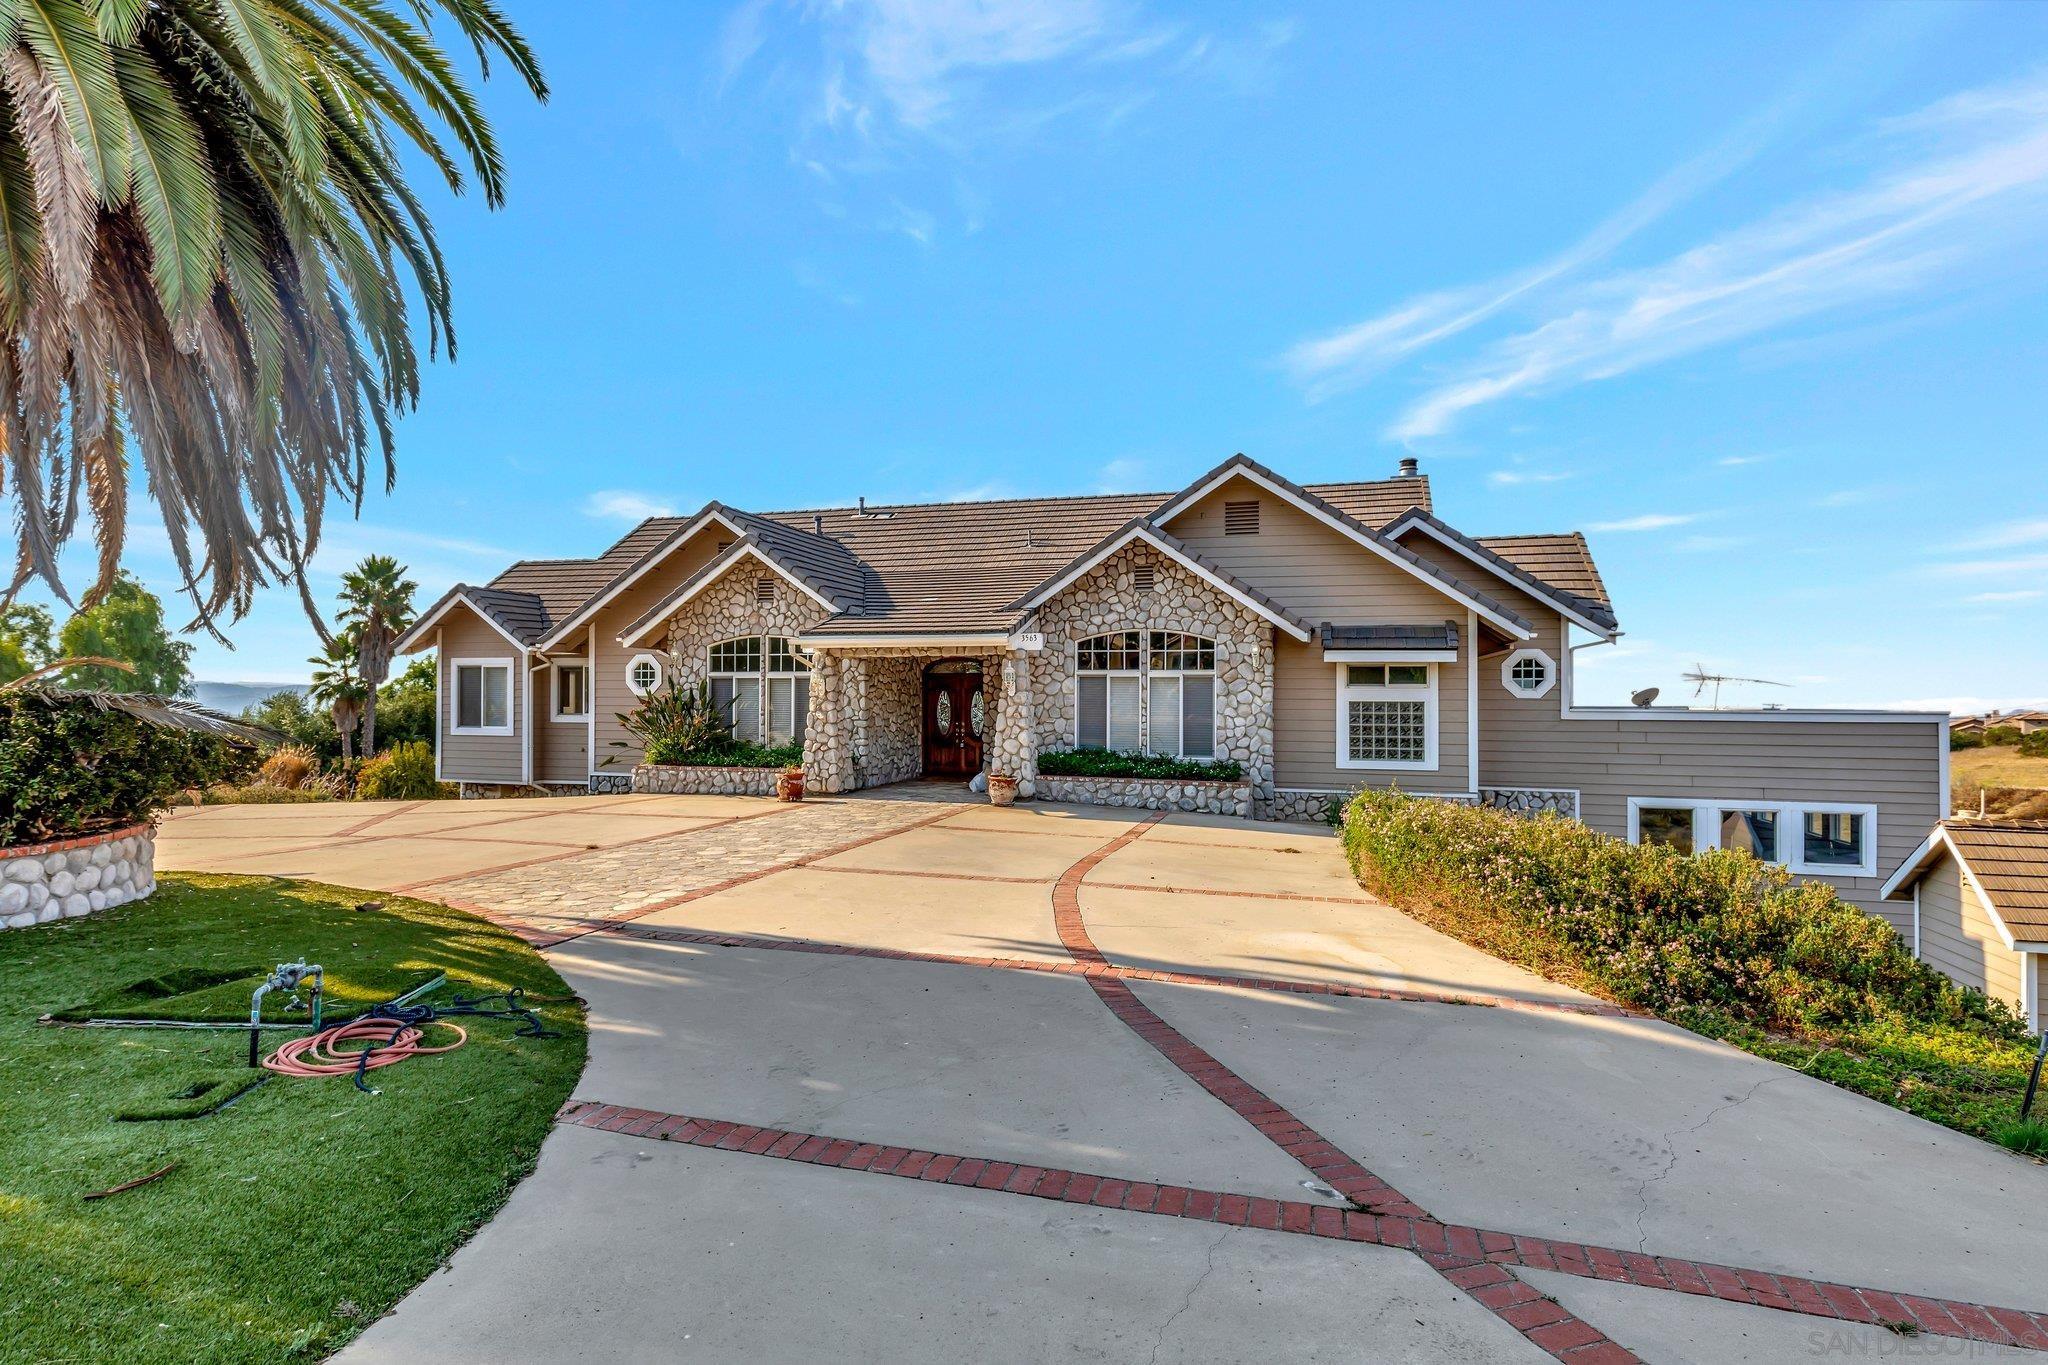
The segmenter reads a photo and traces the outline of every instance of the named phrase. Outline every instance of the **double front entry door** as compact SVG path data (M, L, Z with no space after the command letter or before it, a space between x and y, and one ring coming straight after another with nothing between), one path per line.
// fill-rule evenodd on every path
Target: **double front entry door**
M947 661L929 666L924 673L923 700L924 774L928 777L970 778L981 769L983 758L983 733L987 718L980 665L971 661Z

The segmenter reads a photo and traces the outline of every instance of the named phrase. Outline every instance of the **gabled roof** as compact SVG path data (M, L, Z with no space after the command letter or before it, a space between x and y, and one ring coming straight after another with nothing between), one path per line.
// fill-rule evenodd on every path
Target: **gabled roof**
M1491 544L1463 534L1419 506L1404 511L1386 530L1393 539L1412 533L1426 535L1473 564L1554 607L1580 625L1604 636L1612 636L1619 624L1607 602L1564 590L1553 581L1545 581ZM1591 570L1590 556L1584 553L1584 541L1575 535L1571 537L1519 537L1514 548L1523 551L1527 557L1568 558L1567 546L1576 546L1586 570Z
M1161 505L1148 519L1162 526L1234 478L1243 478L1285 499L1363 547L1419 578L1518 638L1532 638L1535 628L1526 618L1459 577L1426 560L1374 528L1363 523L1321 498L1241 453L1231 457Z
M1145 519L1135 519L1108 536L1012 605L1011 611L1026 612L1035 609L1134 540L1147 543L1299 640L1307 641L1313 632L1308 623L1267 595L1246 584Z
M735 542L686 578L677 587L620 632L618 638L621 643L629 646L641 643L644 636L711 584L744 560L752 559L782 577L829 611L837 609L842 603L826 596L802 574L795 571L766 543L768 538L750 528Z
M465 606L500 633L516 648L526 649L545 627L547 607L536 594L458 584L420 614L412 626L393 643L394 654L412 653L430 643L432 629L456 606Z
M1912 888L1945 854L1956 858L1967 880L1981 891L1996 925L2007 944L2048 942L2048 822L1942 821L1884 885L1881 896L1894 899Z

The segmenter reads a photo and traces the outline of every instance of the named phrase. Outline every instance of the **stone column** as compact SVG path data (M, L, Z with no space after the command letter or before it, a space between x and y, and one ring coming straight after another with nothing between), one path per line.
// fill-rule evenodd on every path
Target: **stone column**
M1024 651L1010 651L1001 656L992 739L991 772L1017 778L1019 797L1032 797L1036 787L1037 731L1033 704L1031 659Z
M851 790L855 784L852 761L854 708L849 686L853 662L821 648L813 653L811 664L811 686L806 718L804 765L807 787L824 794Z

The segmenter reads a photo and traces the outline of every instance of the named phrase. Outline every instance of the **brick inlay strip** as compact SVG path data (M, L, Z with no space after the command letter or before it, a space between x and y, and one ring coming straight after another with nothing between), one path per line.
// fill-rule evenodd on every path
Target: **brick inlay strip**
M1845 1285L1436 1221L1432 1218L1367 1212L1337 1206L1123 1178L606 1104L597 1100L571 1100L558 1112L557 1122L631 1136L1048 1200L1397 1248L1414 1252L1553 1355L1578 1363L1635 1358L1604 1338L1551 1346L1580 1335L1564 1325L1576 1322L1564 1309L1509 1273L1509 1267L1527 1267L1854 1323L1908 1325L1933 1335L2048 1351L2048 1314Z

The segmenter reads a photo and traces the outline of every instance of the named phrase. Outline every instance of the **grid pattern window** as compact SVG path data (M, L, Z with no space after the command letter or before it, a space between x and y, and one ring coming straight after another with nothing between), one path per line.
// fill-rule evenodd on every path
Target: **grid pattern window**
M1075 740L1077 747L1131 752L1142 747L1141 697L1143 660L1139 631L1120 631L1082 639L1077 646L1077 706Z
M1633 842L1666 845L1684 853L1713 849L1740 851L1803 875L1876 876L1876 807L1806 802L1704 801L1631 798L1629 805L1629 836Z
M1427 664L1372 663L1341 665L1338 692L1338 762L1340 767L1410 769L1434 768L1437 763L1437 703L1435 667Z
M459 733L512 734L511 707L511 662L457 660L454 664L453 732Z
M1138 671L1140 664L1139 632L1121 631L1082 639L1077 646L1077 668L1082 672L1105 672Z
M1147 751L1160 755L1208 759L1215 754L1216 648L1212 639L1182 632L1151 631L1147 642Z
M786 636L747 636L712 644L707 655L712 704L724 715L735 738L778 746L803 741L810 686L807 656Z
M1548 678L1548 668L1541 660L1532 656L1525 656L1515 662L1511 670L1511 679L1518 690L1533 691L1541 688Z
M661 659L650 653L640 653L629 660L626 671L626 680L629 690L637 697L645 697L657 689L663 681L665 670Z
M553 717L562 720L582 720L590 717L588 665L580 661L570 662L558 662L553 668L554 684Z

